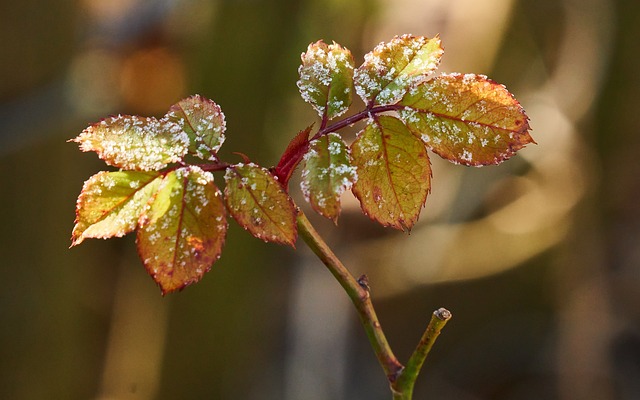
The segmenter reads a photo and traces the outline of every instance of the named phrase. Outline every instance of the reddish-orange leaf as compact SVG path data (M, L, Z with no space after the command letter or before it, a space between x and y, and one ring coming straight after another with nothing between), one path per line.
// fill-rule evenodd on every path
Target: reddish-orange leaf
M170 172L164 177L148 210L141 219L137 239L138 252L148 272L160 287L163 294L174 292L200 280L204 274L220 256L224 242L227 229L226 213L220 190L213 184L213 176L197 167L185 167Z
M225 199L230 213L239 224L254 236L267 242L275 242L294 246L297 238L296 210L292 200L281 185L269 171L255 164L238 164L227 169L225 176Z
M509 93L505 87L481 75L467 74L446 74L433 79L410 91L399 104L406 107L399 112L401 117L412 131L421 137L428 147L442 157L453 162L473 166L497 164L509 158L528 143L534 142L529 133L528 118L518 101Z
M405 125L397 118L383 115L372 119L358 136L351 147L352 163L357 169L358 177L351 190L360 201L364 213L381 224L399 229L411 229L417 220L421 209L424 205L430 188L431 169L425 146L418 137L411 133Z

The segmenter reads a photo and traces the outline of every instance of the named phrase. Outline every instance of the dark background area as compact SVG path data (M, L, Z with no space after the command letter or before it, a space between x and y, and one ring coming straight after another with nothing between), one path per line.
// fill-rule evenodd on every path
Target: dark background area
M434 310L444 305L454 314L428 360L416 387L415 399L640 399L640 92L640 3L630 0L491 1L383 0L77 0L0 2L0 221L0 263L3 284L0 293L0 399L388 399L386 381L344 292L301 241L295 250L258 241L232 223L222 257L200 283L164 298L137 258L133 237L89 241L69 250L76 198L85 180L105 166L94 154L83 154L69 140L99 118L118 113L160 116L179 99L198 92L220 104L227 118L227 139L221 156L232 161L236 150L265 166L274 165L291 137L316 119L313 110L299 98L296 85L299 56L311 41L335 41L352 50L357 64L374 45L400 34L441 35L446 51L439 71L483 73L506 85L528 111L537 145L529 146L503 165L477 169L452 165L433 156L433 188L419 222L410 235L379 228L361 214L354 199L346 195L338 228L318 217L311 219L355 275L368 274L378 314L397 356L406 361Z

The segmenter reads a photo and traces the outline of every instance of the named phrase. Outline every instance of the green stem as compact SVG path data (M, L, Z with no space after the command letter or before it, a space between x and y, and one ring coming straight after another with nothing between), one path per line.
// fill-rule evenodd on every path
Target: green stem
M394 394L393 400L411 400L415 382L427 356L430 352L441 331L452 316L451 312L444 308L441 308L433 312L432 316L427 328L423 334L421 339L409 360L405 368L397 380L392 386L392 390Z
M391 384L396 381L403 368L393 353L381 327L371 301L370 294L366 284L362 279L360 284L341 262L320 236L302 211L299 211L297 217L298 230L300 235L314 253L318 256L344 289L356 308L365 331L378 360Z
M442 329L451 317L451 313L442 307L434 312L428 326L414 352L411 356L406 367L401 364L393 353L379 322L371 301L367 279L364 275L357 281L323 240L302 211L298 211L297 220L299 234L311 249L321 260L344 289L354 305L359 315L361 323L364 328L374 352L387 377L393 396L393 400L411 400L416 379L425 360Z

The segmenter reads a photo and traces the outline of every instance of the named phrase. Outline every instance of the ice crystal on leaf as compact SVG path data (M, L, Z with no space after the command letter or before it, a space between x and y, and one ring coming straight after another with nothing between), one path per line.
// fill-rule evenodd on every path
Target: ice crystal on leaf
M378 44L372 52L366 53L364 62L355 72L354 80L357 94L368 104L372 102L376 105L396 104L409 89L426 80L439 64L443 51L439 37L429 38L419 36L403 35L394 37L390 42Z
M160 287L164 294L179 290L190 284L199 281L206 272L210 270L212 264L220 257L227 229L226 212L220 191L213 183L212 174L194 166L177 169L166 174L159 185L154 199L149 208L141 218L137 238L138 251L148 272Z
M108 164L120 168L130 170L148 171L159 170L171 163L179 162L187 152L190 142L186 133L175 123L150 117L120 115L107 118L87 128L72 141L79 143L81 151L94 151Z
M311 141L309 150L304 157L305 164L302 173L301 188L305 198L318 213L337 222L340 211L340 196L346 189L350 189L353 183L357 180L356 168L350 165L348 149L341 137L335 133L330 133L315 140Z
M238 164L227 169L225 176L225 197L229 211L236 221L254 236L265 241L286 244L294 246L297 236L297 229L295 220L296 210L293 202L282 186L269 171L255 164L249 163L247 164Z
M216 154L224 142L226 125L224 115L218 105L214 102L197 95L184 99L170 107L169 112L164 116L163 121L169 121L176 124L183 131L187 134L190 140L189 153L205 160L217 160Z
M351 105L351 96L353 85L353 74L354 62L350 51L335 43L328 45L322 41L318 41L309 45L307 51L301 55L302 64L299 68L299 78L297 85L304 100L312 105L320 116L326 115L329 120L344 113Z
M158 172L127 171L119 171L115 172L100 172L86 181L77 202L76 221L72 236L72 246L79 244L86 238L99 238L120 237L132 231L136 228L140 217L155 193L162 178Z
M473 166L497 164L513 155L527 144L534 142L529 133L528 118L520 105L504 87L482 75L466 74L444 74L420 85L406 94L399 104L406 107L400 111L400 116L411 130L421 137L429 148L440 156L453 162Z
M400 120L394 117L384 115L371 119L351 146L353 165L357 167L358 179L353 186L353 192L360 202L364 213L381 224L399 229L410 229L414 225L425 202L430 188L431 169L425 146Z

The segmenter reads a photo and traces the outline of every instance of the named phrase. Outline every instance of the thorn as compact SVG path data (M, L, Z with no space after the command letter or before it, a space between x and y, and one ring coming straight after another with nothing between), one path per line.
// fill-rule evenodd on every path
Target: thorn
M239 152L232 152L232 154L236 155L242 158L244 163L248 164L252 162L251 161L247 155L243 153Z
M357 283L364 289L368 292L370 292L369 280L366 274L362 274L357 280Z

